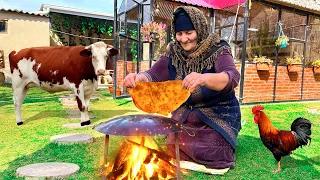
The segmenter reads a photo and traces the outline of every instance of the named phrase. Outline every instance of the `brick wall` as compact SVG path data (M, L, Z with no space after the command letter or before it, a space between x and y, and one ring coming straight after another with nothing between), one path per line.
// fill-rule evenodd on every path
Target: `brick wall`
M276 67L272 66L269 71L256 71L256 65L248 62L245 66L244 95L243 103L260 102L272 102L273 100L274 82L275 72L275 68ZM286 66L278 66L275 101L283 101L300 100L300 95L302 79L302 71L295 73L288 73ZM304 100L320 99L320 75L314 75L312 68L306 67L304 76L303 99ZM118 86L123 93L123 87L124 69L125 65L124 61L117 61L117 82ZM136 72L136 63L130 61L126 62L127 70L127 74L132 72ZM149 69L149 61L142 61L140 64L140 72ZM240 73L241 71L241 64L237 63L236 66ZM239 97L239 85L236 90L236 96Z
M274 82L275 72L275 68L276 67L272 66L269 71L256 71L256 64L250 64L246 64L244 84L244 95L243 103L258 102L272 102L273 100ZM302 81L302 70L296 73L288 73L286 66L278 66L277 79L276 86L275 101L281 101L300 100L301 89ZM304 76L303 97L302 99L305 100L320 99L320 75L315 75L311 67L306 67ZM239 97L239 86L236 90L237 97ZM240 64L236 64L238 70L240 71Z
M130 73L135 73L136 71L136 63L131 61L124 62L123 60L119 60L118 62L117 60L117 85L121 90L123 93L123 80L125 76L126 75ZM139 72L145 71L145 70L149 69L149 61L141 61L140 66L140 70ZM125 68L126 65L127 72L126 73L124 72Z

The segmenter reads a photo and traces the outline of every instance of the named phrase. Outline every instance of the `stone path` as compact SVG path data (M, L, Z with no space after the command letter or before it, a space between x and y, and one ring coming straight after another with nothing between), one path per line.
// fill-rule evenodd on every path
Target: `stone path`
M54 142L60 144L74 144L79 143L83 144L85 143L89 143L93 142L93 138L92 135L88 134L84 134L76 133L74 134L64 134L53 136L50 139L51 142Z
M67 163L53 162L44 163L32 164L21 167L16 170L16 174L20 177L24 177L27 179L45 179L52 178L56 179L56 178L60 179L68 177L79 171L79 166L75 164ZM93 142L93 137L89 134L84 134L77 133L73 134L63 134L50 137L50 141L55 143L62 144L90 143ZM67 111L68 117L66 118L73 119L80 119L81 116L78 107L75 95L71 94L68 96L64 96L59 98L64 108L72 109ZM92 128L93 124L85 126L81 126L79 121L79 123L72 123L63 125L63 127L68 128ZM97 95L93 95L90 99L95 100L99 99ZM95 117L89 115L91 119Z
M16 170L16 173L18 177L34 178L38 179L41 178L45 179L54 178L60 179L68 177L80 170L79 166L75 164L59 162L47 162L49 163L44 163L32 164L21 167Z

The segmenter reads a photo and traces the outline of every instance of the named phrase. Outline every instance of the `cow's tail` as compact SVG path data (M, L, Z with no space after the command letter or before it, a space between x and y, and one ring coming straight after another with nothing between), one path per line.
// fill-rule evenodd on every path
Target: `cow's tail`
M17 52L13 50L9 55L9 61L11 61L15 55L16 53Z
M13 60L16 59L14 57L16 53L16 51L12 51L9 55L9 60L11 73L14 71L12 70L16 67L12 64L17 63Z

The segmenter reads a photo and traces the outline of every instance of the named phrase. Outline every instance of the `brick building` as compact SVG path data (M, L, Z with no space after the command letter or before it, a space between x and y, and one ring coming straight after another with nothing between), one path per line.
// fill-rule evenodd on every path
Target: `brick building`
M241 79L239 87L237 87L236 92L241 103L272 102L310 100L320 100L320 79L319 74L314 73L311 64L315 60L320 59L320 2L312 0L254 0L239 4L222 8L210 8L203 4L194 4L195 1L181 0L168 1L164 0L148 0L152 7L148 7L155 21L166 23L169 27L171 20L171 15L175 7L188 4L201 8L207 17L212 31L219 34L221 38L231 42L230 43L237 67L241 73ZM125 72L119 68L117 74L118 84L121 88L123 77L130 72L137 72L136 63L126 62L124 55L119 62L126 69L125 63L134 68L128 68ZM273 61L268 71L263 71L257 70L254 58L256 56L265 56ZM296 72L292 73L288 71L287 64L287 58L295 58L296 55L300 57L301 68ZM278 48L275 43L276 39L282 35L288 36L289 44L286 48ZM127 18L137 18L138 16L138 5L127 8ZM140 59L140 66L139 71L144 71L147 67L148 61L144 61ZM121 19L121 15L125 16L126 12L121 5L122 15L120 12L120 23L125 24ZM168 35L170 38L170 26L168 29ZM146 22L142 21L141 25ZM137 17L133 17L135 13Z

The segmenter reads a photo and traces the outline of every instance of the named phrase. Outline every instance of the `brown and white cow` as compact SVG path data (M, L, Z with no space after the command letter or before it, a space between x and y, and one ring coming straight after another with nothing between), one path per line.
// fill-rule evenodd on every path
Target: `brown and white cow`
M14 105L17 125L22 125L21 108L23 102L29 88L38 87L49 92L72 91L76 96L76 98L81 115L81 126L88 125L91 123L89 118L88 109L90 97L96 90L98 86L97 75L104 75L107 61L110 57L118 54L118 51L111 46L106 44L103 42L97 42L88 46L78 46L40 47L26 48L18 52L12 51L9 55L10 66L12 75L12 82Z

